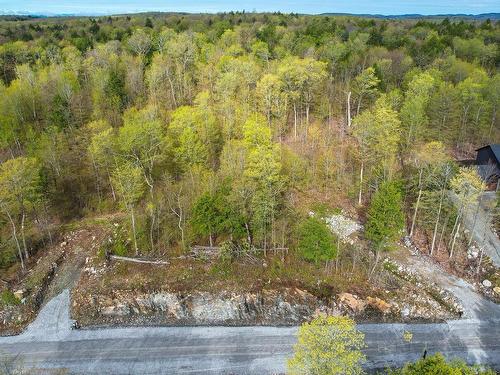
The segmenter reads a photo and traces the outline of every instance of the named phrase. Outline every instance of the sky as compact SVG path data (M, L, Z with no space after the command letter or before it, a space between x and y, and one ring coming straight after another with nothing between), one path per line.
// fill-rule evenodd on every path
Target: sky
M176 12L190 12L194 13L205 12L211 13L235 10L266 12L279 11L288 13L292 12L313 14L328 13L380 14L387 15L410 14L455 14L459 13L472 14L500 12L500 0L323 0L221 0L107 0L0 0L0 14L34 14L43 15L66 14L78 14L89 15L131 13L153 11Z

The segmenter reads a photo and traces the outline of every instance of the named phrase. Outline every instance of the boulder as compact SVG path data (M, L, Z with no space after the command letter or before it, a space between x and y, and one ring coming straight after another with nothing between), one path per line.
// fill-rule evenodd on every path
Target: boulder
M361 299L357 296L350 293L342 293L338 295L339 301L345 305L355 313L359 313L365 310L366 306L366 302Z
M482 281L482 285L487 288L491 288L492 286L492 285L491 281L490 281L486 279Z
M402 310L401 311L401 317L404 318L408 318L410 315L410 308L408 306L404 306Z
M383 313L383 314L387 314L391 309L392 305L389 303L377 297L373 298L368 296L367 301L368 305L369 305L373 308Z
M496 295L500 296L500 287L497 286L493 288L493 290Z

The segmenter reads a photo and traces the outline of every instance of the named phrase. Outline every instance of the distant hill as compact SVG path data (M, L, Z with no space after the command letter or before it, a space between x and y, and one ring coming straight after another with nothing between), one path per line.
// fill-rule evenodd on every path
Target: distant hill
M26 15L16 15L8 14L4 15L0 13L0 20L7 21L23 21L41 17L43 17L44 16Z
M484 20L488 19L497 21L500 20L500 13L467 14L443 14L433 15L411 14L393 15L371 14L339 13L330 13L325 13L317 14L315 15L328 16L346 16L385 19L405 19L409 20L414 19L443 19L445 18L458 20L463 19ZM110 15L121 16L129 14L177 14L181 15L196 14L207 14L205 13L168 12L148 12L126 13L119 13L113 14L93 12L77 13L45 13L15 12L11 12L7 10L0 10L0 20L5 20L18 21L36 18L55 17L75 17L98 16L105 16ZM257 13L262 14L262 12Z
M364 17L386 19L442 19L446 18L451 19L471 19L484 20L488 19L493 20L500 20L500 13L486 13L474 15L472 14L448 14L430 15L414 14L392 15L370 14L363 14L341 13L324 13L320 15L331 16L347 16Z

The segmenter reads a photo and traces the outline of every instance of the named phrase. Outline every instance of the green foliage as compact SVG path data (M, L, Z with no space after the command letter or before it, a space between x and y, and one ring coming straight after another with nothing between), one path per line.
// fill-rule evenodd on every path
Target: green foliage
M175 157L180 166L186 169L195 165L215 165L222 147L221 133L213 114L200 106L193 107L189 106L179 107L173 114L169 127L168 141L173 149Z
M4 289L0 294L0 305L8 306L12 306L19 305L21 301L14 295L14 293L7 289Z
M477 201L480 194L485 188L485 184L479 175L476 169L472 167L462 167L457 174L453 178L450 182L450 186L457 195L462 206L467 206Z
M354 128L353 132L359 143L362 153L361 158L376 165L380 164L392 169L392 163L394 163L395 156L400 140L400 121L397 114L383 98L378 101L373 109L363 112L355 118L353 124Z
M130 164L126 163L118 167L114 172L112 178L113 183L124 207L128 209L132 209L142 196L145 190L143 175L141 169Z
M298 249L304 259L318 263L324 261L333 260L337 255L337 251L338 251L335 238L326 224L321 220L313 217L309 217L300 226L298 236L299 236Z
M128 252L127 248L123 241L119 240L118 241L114 241L112 249L112 253L115 255L121 256L125 256L129 253Z
M389 370L388 375L432 375L436 374L443 375L493 375L496 373L492 370L485 369L479 366L468 366L464 361L459 359L448 362L442 354L437 353L424 359L420 359L414 363L409 363L399 370Z
M287 361L288 373L292 375L306 374L325 375L354 375L363 373L362 364L365 359L365 357L361 350L365 346L364 341L364 334L358 331L354 321L347 317L323 316L315 319L308 323L302 324L298 332L298 341L294 348L294 356Z
M153 182L152 175L156 164L159 160L161 154L163 134L163 128L161 123L157 118L152 108L147 108L140 110L133 108L124 113L124 124L119 130L117 141L121 155L124 159L142 169L145 175L146 181L150 186Z
M219 234L228 234L235 240L244 236L244 225L243 218L236 212L227 199L229 191L227 186L223 186L214 193L205 193L199 197L197 201L193 204L191 223L196 234L203 236L209 236L211 243Z
M426 114L427 105L429 100L431 90L434 84L434 78L428 72L416 75L409 84L405 100L402 107L400 116L406 133L406 141L408 146L414 142L419 142L423 138L425 127L428 122L428 118Z
M371 201L367 216L367 222L365 226L365 236L373 245L376 251L383 250L389 250L396 241L401 238L404 227L404 217L401 191L399 185L396 181L388 181L381 184L375 193Z
M39 166L37 160L33 158L19 157L20 158L10 159L1 164L0 169L0 204L3 209L11 212L15 212L23 211L36 203L38 198L39 178Z
M382 23L362 17L317 16L238 12L213 15L144 14L89 18L60 18L57 25L49 18L0 18L0 151L2 156L0 242L2 264L30 255L33 239L56 223L98 213L110 213L119 207L130 215L135 245L167 254L172 244L206 240L211 233L218 242L231 239L240 246L243 237L249 245L264 248L289 246L294 223L315 200L348 210L356 195L360 205L379 182L401 176L409 183L405 187L419 227L434 233L457 217L445 199L440 213L441 192L450 182L442 172L448 155L463 155L500 137L498 107L500 96L497 37L500 25L494 22L441 20L425 21L387 20ZM350 125L347 109L354 118Z
M369 67L361 72L354 80L353 84L354 88L354 91L357 96L357 113L359 115L362 103L362 99L366 97L374 97L377 92L377 87L380 82L379 78L375 75L375 70L373 67Z

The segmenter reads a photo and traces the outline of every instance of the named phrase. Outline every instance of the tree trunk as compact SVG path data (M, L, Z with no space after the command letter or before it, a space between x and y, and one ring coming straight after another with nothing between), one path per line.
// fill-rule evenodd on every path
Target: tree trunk
M110 173L108 168L106 168L107 170L108 179L111 190L113 201L117 202L116 201L116 194L113 185Z
M451 259L453 255L454 251L454 247L456 242L456 237L457 239L459 231L461 224L459 221L457 228L453 237L453 239L450 252L449 258Z
M153 232L154 234L155 218L156 220L155 210L153 209L151 213L151 221L149 237L150 237L151 251L154 251L154 237Z
M441 194L439 206L437 216L436 222L434 228L432 241L430 253L431 257L433 254L434 248L437 235L437 231L440 218L441 211L444 198L444 194L445 190L443 186L443 188Z
M95 180L95 184L99 202L100 204L102 200L101 191L99 180L98 169L93 156L91 155L91 160L93 168Z
M306 106L306 125L307 125L306 129L308 128L309 122L309 118L310 106L308 103ZM307 136L307 131L306 134Z
M455 232L456 230L459 225L459 221L461 217L462 209L463 211L463 205L459 210L457 214L456 220L455 220L453 228L451 233L452 237L448 243L448 246L450 246L452 242L454 237L455 237Z
M245 227L247 234L247 240L249 245L253 244L252 243L252 240L250 232L248 223L246 221L245 223Z
M358 205L360 205L361 207L362 201L362 194L363 178L364 166L364 162L361 163L360 176L359 192L358 201Z
M444 234L446 228L449 220L449 215L448 215L443 224L439 239L437 247L438 250L441 246Z
M358 102L357 108L356 115L359 115L360 109L361 107L362 95L360 95Z
M135 254L137 257L138 253L138 248L136 235L135 216L134 209L132 206L131 211L131 220L133 235L134 244Z
M179 208L178 221L178 227L181 233L181 239L182 247L185 248L185 241L184 230L182 224L183 217L182 210L179 203L178 204Z
M27 248L25 236L25 214L23 211L21 222L21 234L23 245L24 252L26 260L27 259L29 259L29 254Z
M295 102L293 106L294 110L294 139L297 139L297 113L296 104Z
M376 252L375 262L371 270L369 275L368 280L370 280L378 264L379 259L380 255L380 250L377 249Z
M16 245L18 252L19 257L21 262L21 266L23 271L25 270L25 268L23 256L20 245L17 235L17 232L15 224L9 212L7 212L7 215L11 224L12 228L13 237L14 237Z
M175 95L175 92L171 78L169 74L167 74L168 79L170 87L172 99L174 106L174 108L177 108L177 103Z
M421 169L419 175L419 191L415 207L413 215L411 227L409 235L410 238L412 238L414 230L417 214L422 193L422 179L423 169Z
M351 96L351 91L349 91L347 97L347 125L349 129L351 126L351 102L350 104Z

